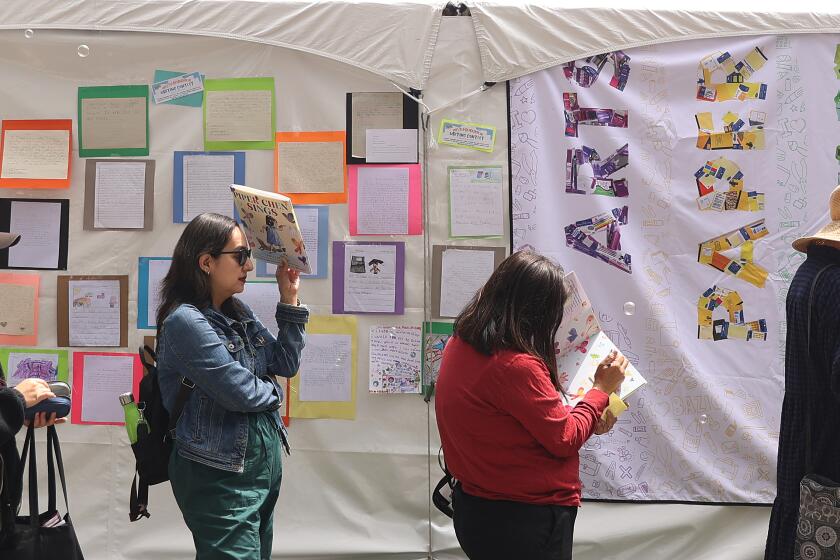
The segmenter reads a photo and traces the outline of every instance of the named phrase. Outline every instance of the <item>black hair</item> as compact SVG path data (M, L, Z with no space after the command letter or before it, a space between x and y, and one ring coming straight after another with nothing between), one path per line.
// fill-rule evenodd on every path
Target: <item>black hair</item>
M558 378L554 339L563 317L563 309L566 298L562 268L544 256L528 251L518 251L506 258L493 273L483 287L473 297L456 319L454 326L454 334L485 355L490 355L499 350L511 349L526 353L543 361L549 371L552 383L558 390L562 390Z

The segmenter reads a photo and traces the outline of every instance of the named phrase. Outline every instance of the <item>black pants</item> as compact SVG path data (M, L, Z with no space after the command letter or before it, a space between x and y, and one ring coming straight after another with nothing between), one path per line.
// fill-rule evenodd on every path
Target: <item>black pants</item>
M538 505L509 501L489 500L464 493L458 484L453 495L454 525L457 538L463 550L471 560L571 560L574 524L578 507L567 506Z

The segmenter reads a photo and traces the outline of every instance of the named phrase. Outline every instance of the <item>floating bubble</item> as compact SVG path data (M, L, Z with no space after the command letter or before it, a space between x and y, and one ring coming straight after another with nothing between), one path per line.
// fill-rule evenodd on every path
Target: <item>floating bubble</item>
M699 418L699 423L702 425L704 425L708 423L709 419L707 414L701 414Z
M84 44L80 44L77 49L77 53L79 57L84 58L88 57L90 53L90 49L88 45Z
M636 306L634 302L629 301L624 303L623 308L624 314L630 316L634 315Z
M24 35L26 39L29 39L33 37L35 32L34 31L33 29L27 29L24 31Z

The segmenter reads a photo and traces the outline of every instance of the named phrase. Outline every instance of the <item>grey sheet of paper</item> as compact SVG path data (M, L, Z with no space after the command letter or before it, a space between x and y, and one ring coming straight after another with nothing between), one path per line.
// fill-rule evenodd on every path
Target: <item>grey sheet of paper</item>
M148 231L152 230L153 226L154 192L154 181L155 161L146 159L87 159L85 170L85 185L83 229L88 230L105 230ZM103 228L95 227L96 173L96 162L116 163L120 162L129 163L146 163L145 178L144 203L144 228Z
M23 285L4 283L0 292L0 335L26 336L35 334L34 321L34 306L38 304L35 300L35 287L30 285Z
M433 318L451 321L452 317L441 317L440 312L441 286L442 260L443 252L449 249L471 250L482 251L491 251L495 253L494 258L494 268L497 268L506 257L507 248L503 247L483 246L451 245L434 245L432 255L432 316Z

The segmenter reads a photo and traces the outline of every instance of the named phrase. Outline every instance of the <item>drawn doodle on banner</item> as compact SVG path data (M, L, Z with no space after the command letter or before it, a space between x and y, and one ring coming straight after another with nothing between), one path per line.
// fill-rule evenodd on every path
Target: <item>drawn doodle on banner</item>
M601 260L626 272L631 273L631 255L621 251L620 236L620 225L628 224L628 206L623 206L587 219L576 222L565 227L566 245L591 257ZM604 231L606 235L606 244L598 240L593 235Z
M759 111L750 111L748 119L749 128L740 116L732 112L726 113L722 118L724 126L722 131L716 130L713 117L711 112L696 113L695 118L698 130L697 148L707 150L733 149L738 150L761 150L765 148L765 135L763 127L766 121L766 113Z
M765 319L761 319L745 322L742 297L735 291L720 287L716 285L703 292L698 301L697 307L698 313L698 339L719 341L724 340L765 341L767 334L767 324ZM712 318L714 311L720 307L727 309L729 316L729 320Z
M763 218L735 230L705 241L699 244L698 257L698 262L709 266L759 287L764 287L768 274L767 270L753 263L753 242L769 234L765 224L765 220ZM723 254L723 252L740 247L740 258L733 259Z
M602 70L608 61L612 62L613 76L609 83L611 87L623 91L629 79L630 71L630 57L620 50L615 52L596 55L582 60L572 61L563 65L563 71L566 78L585 88L589 87L597 81Z
M744 175L737 164L724 156L715 160L707 161L695 174L698 191L697 202L700 210L729 211L735 210L752 211L764 211L765 198L764 193L744 190ZM715 190L715 185L719 180L729 184L729 190L724 192Z
M614 152L602 162L599 154L595 149L584 145L582 148L568 149L566 159L566 178L565 189L567 193L580 194L587 194L587 192L598 195L617 197L627 197L629 192L626 178L614 179L611 176L628 165L629 161L629 144L626 144ZM578 188L580 166L588 164L592 167L593 177L588 191Z
M759 48L755 47L743 60L736 63L729 52L717 52L703 58L700 62L698 71L697 100L712 102L719 101L758 99L765 100L767 91L767 84L746 81L766 64L767 58ZM725 81L713 81L717 76L722 76Z
M605 126L617 128L627 128L628 124L628 111L626 110L580 107L578 103L578 93L563 93L563 97L565 120L565 135L568 137L578 137L578 130L580 125L599 126Z

